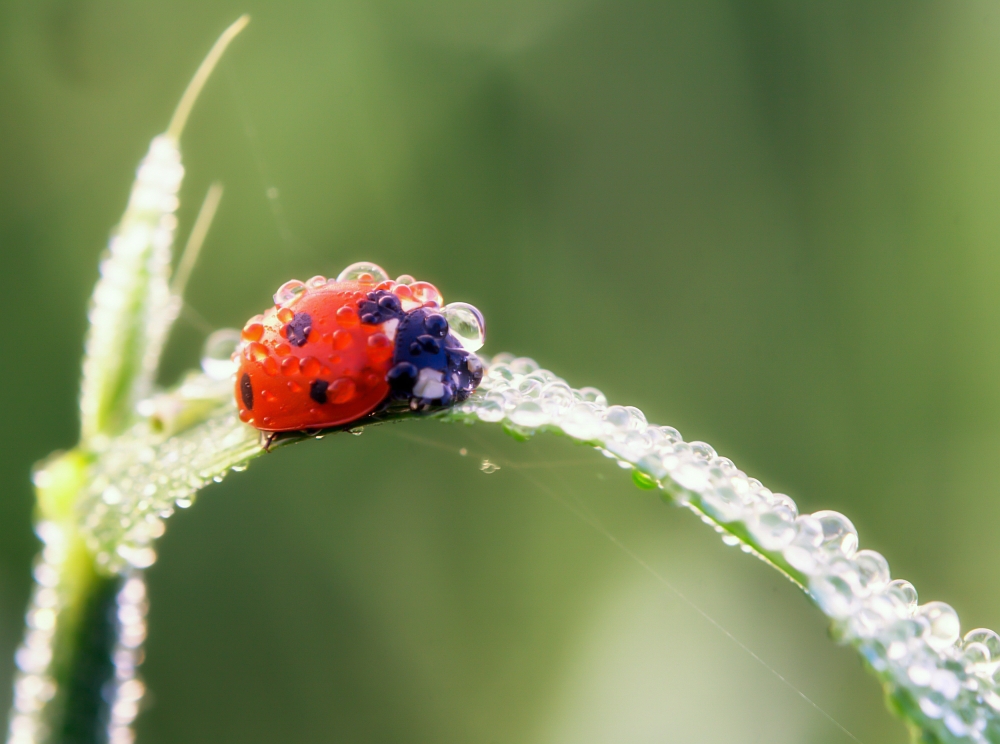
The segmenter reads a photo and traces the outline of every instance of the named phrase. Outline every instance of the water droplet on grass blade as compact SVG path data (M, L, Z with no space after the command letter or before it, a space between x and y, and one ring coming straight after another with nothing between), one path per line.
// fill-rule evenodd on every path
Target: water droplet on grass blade
M212 333L206 340L203 346L201 360L201 368L209 378L216 380L227 380L235 373L238 365L232 358L241 340L241 333L233 329L221 329Z

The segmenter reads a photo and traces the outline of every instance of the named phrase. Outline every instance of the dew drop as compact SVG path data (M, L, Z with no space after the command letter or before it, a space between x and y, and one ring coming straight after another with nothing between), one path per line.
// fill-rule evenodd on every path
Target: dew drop
M296 280L291 280L284 283L273 296L275 305L280 307L289 303L306 291L306 286L303 282Z
M416 279L412 276L407 274L403 274L396 278L395 282L400 285L407 285L415 283Z
M819 522L822 529L822 541L820 546L823 551L841 555L848 558L853 557L858 545L858 537L856 529L847 517L835 511L823 510L811 515Z
M262 323L249 323L244 328L241 335L242 340L251 342L260 340L263 334L264 329Z
M327 392L327 400L332 403L337 404L342 404L348 402L356 396L357 390L354 380L347 378L339 378L329 385Z
M260 362L269 357L269 352L266 346L257 342L252 342L244 349L244 354L248 360Z
M593 403L600 407L607 407L607 398L601 391L593 387L584 387L579 390L579 392L583 401Z
M311 289L317 289L323 287L327 284L327 278L320 275L316 275L308 280L306 283L306 286Z
M201 368L209 378L216 380L227 380L236 372L238 365L232 358L240 342L240 333L234 329L221 329L212 333L206 340L203 346L201 358Z
M930 646L937 651L941 651L954 645L959 640L960 623L956 612L951 606L943 602L933 601L919 607L913 615L925 618L929 624L924 633L925 639Z
M525 400L518 404L511 412L508 417L511 423L528 428L536 428L549 423L549 417L537 402L530 400Z
M345 268L337 277L337 282L358 282L364 284L377 284L389 279L388 274L379 266L373 263L367 262L357 262Z
M964 642L967 648L969 644L980 644L985 647L988 653L988 661L1000 661L1000 635L991 630L983 628L971 630L964 636Z
M888 583L890 579L890 569L887 560L878 552L866 549L857 552L854 556L854 561L856 565L860 586L865 593L876 593L881 591Z
M359 319L357 313L354 308L345 305L339 308L336 312L335 316L338 324L343 328L349 328L356 327L359 323Z
M392 341L384 333L375 333L368 338L368 342L369 355L372 361L377 362L381 362L390 358L393 354L394 346Z
M441 307L444 303L442 295L434 285L427 282L420 281L409 285L414 300L421 305L426 306L433 303L433 307Z
M892 592L898 599L912 611L917 606L918 596L916 589L909 581L898 579L890 582L888 586L888 591Z
M353 338L350 333L342 329L339 329L332 334L332 344L335 350L344 350L350 347L353 342Z
M455 302L447 305L442 309L442 314L448 322L451 332L457 339L466 351L475 352L482 348L485 342L485 322L479 310L470 304L461 302Z

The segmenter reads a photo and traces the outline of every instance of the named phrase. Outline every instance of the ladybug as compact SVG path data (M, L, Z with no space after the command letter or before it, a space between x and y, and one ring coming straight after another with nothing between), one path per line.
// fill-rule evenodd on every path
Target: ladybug
M247 321L233 359L239 363L234 390L241 420L264 432L306 431L345 426L359 422L368 415L395 406L425 412L462 401L474 391L482 379L483 365L473 352L481 348L486 329L481 315L473 306L458 302L444 307L441 294L433 285L405 275L391 282L386 272L373 263L357 263L346 268L335 280L317 276L304 283L296 280L285 282L274 296L275 306Z

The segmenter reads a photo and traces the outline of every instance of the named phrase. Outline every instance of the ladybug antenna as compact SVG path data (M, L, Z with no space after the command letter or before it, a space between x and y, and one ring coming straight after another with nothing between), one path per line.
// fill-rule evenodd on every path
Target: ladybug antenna
M228 27L216 41L190 81L175 110L165 134L176 141L179 139L194 104L217 63L232 40L243 30L250 20L250 15L244 14Z

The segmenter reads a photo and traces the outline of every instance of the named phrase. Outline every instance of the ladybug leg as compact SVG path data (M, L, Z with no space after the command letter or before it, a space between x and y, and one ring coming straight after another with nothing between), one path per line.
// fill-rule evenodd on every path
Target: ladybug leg
M265 452L269 453L272 446L279 436L279 432L267 432L261 431L261 445Z

